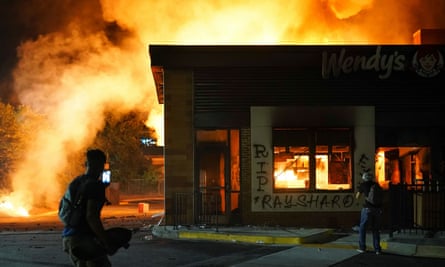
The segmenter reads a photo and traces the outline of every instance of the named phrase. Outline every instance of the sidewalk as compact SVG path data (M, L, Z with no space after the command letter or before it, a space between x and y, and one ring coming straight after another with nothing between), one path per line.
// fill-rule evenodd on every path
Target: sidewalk
M157 223L152 227L152 234L158 237L176 239L180 239L211 240L229 242L240 242L270 245L299 246L311 247L349 249L355 254L358 243L358 232L354 231L344 232L340 232L333 229L323 228L301 228L261 226L211 227L187 226L170 226L162 225L163 210L154 210L150 207L151 214ZM411 256L439 258L445 258L445 232L439 232L431 237L427 237L426 232L421 230L412 230L410 231L394 232L391 237L388 232L383 231L381 235L381 245L384 253L391 253L400 255ZM127 214L124 212L134 212L134 208L129 210L126 205L109 207L119 215ZM372 249L372 236L368 233L367 240L367 248Z
M350 249L355 252L358 241L358 232L342 233L336 232L331 229L314 229L292 228L268 227L240 226L242 227L221 227L217 228L189 227L180 226L176 227L159 225L153 227L153 235L164 238L183 239L208 240L231 242L239 242L271 245L302 246L310 247L315 246L319 248L333 248ZM391 238L388 233L382 233L381 238L381 245L384 253L391 253L400 255L439 258L445 258L445 232L437 232L433 237L425 237L425 232L418 230L416 231L394 233ZM367 247L372 250L372 237L369 233L367 236Z

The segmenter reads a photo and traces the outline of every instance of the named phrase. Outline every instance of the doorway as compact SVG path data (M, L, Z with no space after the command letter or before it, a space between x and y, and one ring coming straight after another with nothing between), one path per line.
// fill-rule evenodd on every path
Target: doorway
M195 210L197 215L197 219L200 224L213 225L225 225L230 223L234 218L234 210L238 212L239 188L239 130L197 130L197 152L196 169L197 176L195 180L198 194Z

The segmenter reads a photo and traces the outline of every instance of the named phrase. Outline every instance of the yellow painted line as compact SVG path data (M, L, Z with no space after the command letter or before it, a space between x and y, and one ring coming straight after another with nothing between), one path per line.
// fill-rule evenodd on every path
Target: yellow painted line
M241 242L261 244L276 244L291 245L302 244L302 238L293 236L289 237L266 236L264 235L245 235L237 234L219 233L197 232L179 232L178 236L179 238L196 239L207 239L223 241L236 242Z
M184 231L178 231L178 238L191 239L199 239L232 242L239 242L261 244L270 244L293 245L303 245L308 247L331 248L356 249L358 245L353 244L329 242L327 243L312 243L318 240L323 240L324 236L329 236L333 231L329 230L325 232L307 236L308 237L284 236L274 236L249 234L239 234L215 232ZM388 250L388 243L385 241L381 241L381 246L383 250Z

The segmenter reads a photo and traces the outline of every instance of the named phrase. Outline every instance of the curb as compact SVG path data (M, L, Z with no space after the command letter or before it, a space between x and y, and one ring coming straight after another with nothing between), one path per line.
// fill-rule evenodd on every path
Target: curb
M174 239L197 240L205 240L229 242L235 242L255 244L291 246L296 245L300 245L308 247L349 249L353 250L357 249L357 235L351 235L331 241L327 241L334 233L334 229L295 229L291 230L275 229L253 229L249 228L243 229L229 229L231 228L217 230L213 229L204 229L184 227L164 226L154 226L152 230L153 235L161 238ZM386 238L382 238L381 245L383 252L406 256L428 257L435 258L445 258L445 246L441 245L436 245L408 243L394 241ZM369 247L372 247L372 239L367 241Z
M248 232L250 231L243 232L229 231L231 230L208 232L210 231L193 230L185 229L187 230L175 229L171 226L155 226L153 229L153 235L164 238L200 240L207 240L231 242L235 242L272 245L298 245L307 244L323 240L332 235L333 230L329 229L314 229L306 230L307 233L303 235L300 233L289 231L284 231L268 233Z
M381 246L384 253L389 253L406 256L426 257L435 258L445 258L445 246L439 245L422 245L411 243L395 242L390 240L381 240ZM329 243L325 243L321 245L317 244L314 244L310 246L319 246L329 248L357 249L357 242L349 239L345 240L340 239ZM367 245L370 247L372 247L371 239Z
M445 258L445 247L443 246L422 245L417 245L415 256L424 257L444 258Z
M304 243L304 238L300 237L292 236L287 237L281 236L275 236L256 234L244 234L222 233L196 232L188 231L186 232L179 232L179 238L186 239L201 239L220 241L225 241L246 243L265 244L272 245L270 244L279 245L291 245L300 244Z

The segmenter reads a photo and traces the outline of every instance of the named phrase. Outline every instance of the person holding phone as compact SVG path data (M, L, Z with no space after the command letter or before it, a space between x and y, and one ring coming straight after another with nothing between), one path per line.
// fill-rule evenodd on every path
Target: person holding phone
M76 177L71 183L74 183L77 179L81 179L82 188L83 198L81 205L84 205L80 224L75 227L65 226L62 233L63 249L70 257L73 266L111 266L111 263L107 255L113 255L121 246L128 248L128 243L131 238L131 231L123 228L117 228L105 230L104 226L101 220L101 212L104 205L107 201L105 193L105 190L109 183L103 183L103 174L106 161L106 155L101 149L90 149L86 154L85 173Z
M111 179L111 171L109 170L104 170L102 174L102 181L103 183L108 185L109 183L110 185Z

